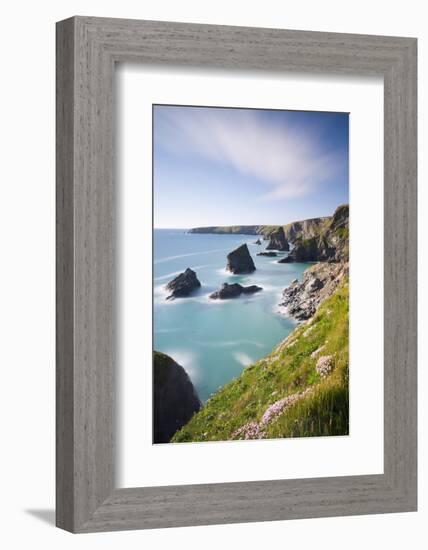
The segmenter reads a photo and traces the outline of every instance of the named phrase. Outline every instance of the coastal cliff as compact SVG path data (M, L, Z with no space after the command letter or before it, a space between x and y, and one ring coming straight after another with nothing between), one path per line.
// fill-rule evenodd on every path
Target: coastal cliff
M348 386L349 338L349 205L340 205L331 216L301 221L283 226L251 226L251 231L269 241L268 248L280 249L284 242L292 244L292 250L278 263L305 262L318 262L304 271L302 280L294 280L283 292L280 307L300 323L270 354L244 369L240 376L219 389L191 419L172 437L172 442L185 442L342 435L349 434L349 390ZM243 231L244 226L233 226L229 228L205 228L200 232L235 233ZM277 254L264 251L257 255Z
M335 211L332 217L325 221L316 229L312 228L313 234L311 237L297 236L294 240L294 245L293 249L288 256L281 259L278 263L305 262L345 262L349 260L349 205L341 205Z
M231 234L254 235L261 234L260 229L263 226L252 225L250 226L218 226L200 227L189 229L188 233L199 234Z
M188 422L195 412L199 411L201 404L193 385L188 375L181 365L177 364L171 357L158 351L154 351L153 356L153 380L154 408L153 443L166 443L170 441L175 432Z
M267 240L270 238L271 234L277 232L281 227L286 240L292 243L299 238L307 239L318 235L331 221L334 216L322 217L293 222L283 225L245 225L223 226L218 226L200 227L189 229L188 233L195 234L226 234L249 235L261 235Z

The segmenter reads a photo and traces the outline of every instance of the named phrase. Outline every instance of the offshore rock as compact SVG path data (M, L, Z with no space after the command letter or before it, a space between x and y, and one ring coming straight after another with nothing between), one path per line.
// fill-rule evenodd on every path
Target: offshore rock
M209 298L214 299L226 299L238 297L242 294L252 294L258 292L262 290L262 288L256 285L252 285L245 287L237 283L230 284L224 283L221 288L221 289L211 294L210 294Z
M267 251L258 253L257 252L257 256L276 257L277 257L277 253L273 251Z
M192 269L188 268L184 272L180 274L167 284L166 287L167 290L171 291L171 294L165 299L169 300L178 297L184 297L189 295L193 291L202 286L195 273Z
M231 252L227 255L227 264L226 269L231 272L235 274L239 274L250 273L254 272L256 268L249 252L247 245L243 244L236 249Z

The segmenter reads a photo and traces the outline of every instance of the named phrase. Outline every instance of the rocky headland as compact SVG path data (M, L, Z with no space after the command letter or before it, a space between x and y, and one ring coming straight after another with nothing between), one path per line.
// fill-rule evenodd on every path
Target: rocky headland
M305 270L301 283L296 278L283 292L283 299L279 306L286 307L288 313L299 321L306 320L312 317L322 302L333 294L343 279L349 275L349 263L319 263Z
M242 294L252 294L261 291L263 288L256 285L251 285L246 287L241 285L237 283L230 284L228 283L224 283L221 288L221 289L209 295L209 298L214 299L226 299L238 297Z
M254 262L249 252L247 245L243 244L236 249L231 252L227 255L227 261L226 270L234 274L246 274L254 272L256 269Z
M218 226L200 227L189 229L188 233L199 234L225 234L248 235L256 235L260 233L259 228L263 226L252 225L241 226L237 225L235 226Z
M349 209L348 205L342 205L337 208L332 217L326 220L311 237L307 237L299 236L295 239L293 248L287 257L280 259L277 263L308 262L345 262L349 260Z
M153 356L153 390L154 394L153 401L154 422L153 427L153 443L165 443L169 442L175 433L184 426L201 407L201 403L198 397L194 387L188 375L182 366L177 363L169 356L158 351L154 351Z
M336 213L340 216L344 211L348 209L348 205L343 205L338 208L333 216L320 217L291 222L284 225L245 225L200 227L189 229L188 233L201 234L215 234L260 235L256 242L260 241L260 237L264 240L270 240L271 234L276 233L280 227L283 230L285 239L290 243L294 244L298 239L309 239L313 237L319 237L326 229L332 221Z
M170 300L179 297L185 297L201 286L201 284L197 277L196 273L191 269L187 268L184 272L180 274L168 283L165 288L172 293L167 296L166 300Z

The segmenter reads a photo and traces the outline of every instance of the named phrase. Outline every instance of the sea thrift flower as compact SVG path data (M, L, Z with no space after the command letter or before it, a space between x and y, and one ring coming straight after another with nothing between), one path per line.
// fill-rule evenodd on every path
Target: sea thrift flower
M292 394L275 402L268 407L262 417L261 421L258 423L254 421L248 423L242 426L232 433L232 438L242 437L247 440L254 439L262 439L265 435L264 428L270 423L275 420L291 406L301 399L312 393L313 389L310 387L299 393Z
M331 356L323 356L318 359L316 366L316 370L320 376L321 378L325 378L328 374L330 374L334 367L333 358L333 356L329 355Z

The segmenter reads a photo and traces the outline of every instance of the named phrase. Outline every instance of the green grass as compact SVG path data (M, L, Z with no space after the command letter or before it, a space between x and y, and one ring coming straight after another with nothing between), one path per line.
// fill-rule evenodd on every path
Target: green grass
M271 354L245 369L241 375L220 389L190 421L171 440L177 442L230 440L234 431L250 421L259 422L263 414L270 405L286 396L300 392L309 386L313 389L310 394L293 405L275 420L267 425L265 432L266 438L342 435L348 434L348 315L349 295L348 282L346 279L330 298L326 299L311 320L297 327ZM323 380L316 371L317 357L326 355L333 356L334 370ZM310 355L324 345L316 357Z

